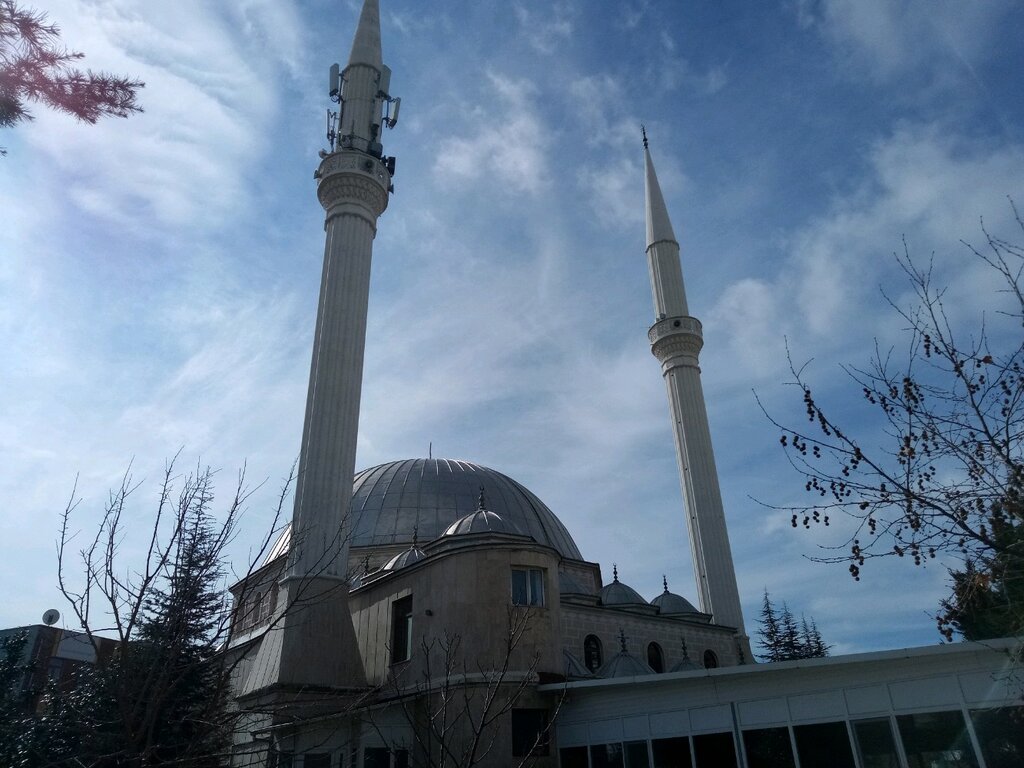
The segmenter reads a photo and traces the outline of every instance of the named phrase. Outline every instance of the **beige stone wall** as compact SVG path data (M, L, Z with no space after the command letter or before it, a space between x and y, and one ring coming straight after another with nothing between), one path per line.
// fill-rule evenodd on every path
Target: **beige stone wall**
M446 637L459 637L459 665L473 671L500 666L505 658L511 606L511 571L513 567L539 568L545 572L545 606L529 609L528 625L512 657L511 670L528 670L535 653L539 655L538 671L557 673L561 668L559 634L561 608L557 580L557 555L547 548L499 543L481 547L456 548L436 553L426 560L369 583L351 594L352 615L368 681L379 686L400 673L406 681L421 681L428 660L420 647L424 641L431 649L430 662L433 675L442 667L441 646ZM411 661L391 666L392 604L407 595L412 595L414 653ZM519 609L511 619L519 617L524 609Z
M588 634L595 634L602 643L602 660L606 661L621 650L619 637L620 629L625 632L628 652L647 662L647 645L652 641L660 644L665 660L666 671L683 658L681 640L685 638L690 659L700 664L705 651L710 649L718 656L721 667L739 664L735 641L731 629L660 616L644 616L612 608L562 605L562 644L584 662L583 643Z

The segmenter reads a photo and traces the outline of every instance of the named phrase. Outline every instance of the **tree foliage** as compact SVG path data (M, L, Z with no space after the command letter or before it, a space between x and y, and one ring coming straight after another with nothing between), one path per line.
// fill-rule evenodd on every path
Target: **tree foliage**
M772 662L823 657L828 656L831 646L825 643L813 619L809 620L801 614L799 624L784 601L780 610L772 601L767 590L765 589L759 623L758 633L764 653L757 655L763 661Z
M953 629L969 636L1018 633L1024 629L1019 595L1024 549L1024 396L1024 245L990 235L984 227L985 246L966 248L1000 284L997 294L979 308L979 324L966 331L957 325L947 303L947 291L936 282L931 261L925 267L910 257L906 244L898 259L914 297L908 307L886 297L905 326L907 353L878 349L866 368L845 368L867 406L882 423L882 437L877 439L863 426L857 429L834 415L840 409L819 400L800 369L792 369L800 391L810 427L793 428L772 420L782 430L781 443L813 501L787 508L793 527L829 526L838 512L852 520L853 530L845 544L818 560L845 563L856 581L868 560L879 557L899 557L921 567L934 558L954 559L953 592L939 626L948 637ZM1003 618L982 617L988 607L1003 605ZM1017 226L1024 235L1024 225L1011 200ZM1000 311L985 313L987 306L1003 306Z
M73 690L89 694L88 709L79 706L71 696L55 696L46 706L46 712L75 714L65 720L39 721L55 737L61 737L83 723L89 727L74 735L76 765L93 768L167 766L203 768L225 764L230 735L239 714L227 706L231 671L239 659L222 652L231 628L231 606L225 588L224 558L249 491L241 472L234 496L217 520L213 514L214 473L208 468L178 477L173 459L166 467L155 512L138 560L121 549L126 539L129 501L138 487L127 472L119 488L111 493L97 530L77 553L82 570L73 567L71 519L78 503L74 496L65 511L58 549L58 584L87 636L94 639L98 632L115 635L120 644L111 662L92 671L89 682ZM278 500L278 516L290 485L290 477ZM254 558L260 558L268 545L269 537Z
M64 48L60 40L60 30L56 25L48 24L46 14L20 7L14 0L0 0L0 127L9 127L33 118L26 104L36 102L69 114L82 121L92 123L105 116L125 117L143 110L135 100L144 83L136 79L76 68L75 63L84 58L84 54Z

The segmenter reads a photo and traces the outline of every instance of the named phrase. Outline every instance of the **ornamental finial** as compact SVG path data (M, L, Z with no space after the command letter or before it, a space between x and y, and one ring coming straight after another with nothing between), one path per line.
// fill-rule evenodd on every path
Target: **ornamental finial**
M663 582L664 592L668 594L667 578L663 573Z
M626 638L624 631L620 626L620 640L622 653L627 653Z
M648 149L648 138L646 132L645 126L641 123L641 128L643 140L643 145L645 149Z
M683 658L689 660L687 645L685 639L686 638L681 638L681 642L682 648Z
M617 564L613 563L613 581L617 583L618 581L618 577Z
M483 485L479 486L478 507L478 511L485 511L486 509L485 490Z

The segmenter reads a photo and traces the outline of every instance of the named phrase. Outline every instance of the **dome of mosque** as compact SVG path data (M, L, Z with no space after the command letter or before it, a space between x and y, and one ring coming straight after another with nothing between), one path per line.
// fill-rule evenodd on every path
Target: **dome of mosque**
M637 592L632 588L620 582L618 579L617 567L613 569L613 582L604 586L601 590L600 595L600 599L602 604L607 606L648 605L647 601Z
M487 509L484 490L481 486L477 510L457 520L445 529L443 536L453 536L466 534L493 533L524 535L515 525L498 514Z
M663 578L664 589L663 593L651 601L651 605L657 607L660 614L666 615L675 614L698 613L697 609L687 600L683 597L668 590L667 581Z
M656 674L654 670L646 663L628 652L624 633L620 629L621 650L610 659L596 671L595 675L601 678L630 677Z
M420 542L428 542L439 537L454 523L478 511L478 498L482 487L487 503L487 510L513 529L504 531L529 536L539 543L553 548L566 558L580 560L582 556L567 529L550 509L529 489L498 471L468 461L420 458L390 462L359 471L355 476L350 511L352 526L351 547L411 545L416 534ZM288 550L291 531L286 527L266 562L275 559Z
M425 553L414 545L408 549L392 557L381 569L381 571L391 571L403 568L413 564L425 558Z

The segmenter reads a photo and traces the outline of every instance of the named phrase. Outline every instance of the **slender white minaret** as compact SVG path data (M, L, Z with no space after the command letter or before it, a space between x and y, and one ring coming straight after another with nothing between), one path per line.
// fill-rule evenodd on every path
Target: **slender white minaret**
M318 198L326 212L326 241L291 532L291 546L279 602L280 626L265 636L247 687L252 692L273 685L331 687L350 687L366 683L348 606L349 525L346 519L354 475L368 302L372 246L377 219L387 206L394 161L382 157L380 134L385 121L384 104L392 102L387 92L391 72L382 64L378 0L364 0L348 65L340 74L336 66L331 69L331 95L339 104L336 134L331 135L332 152L324 154L316 174Z
M656 320L648 333L653 354L660 362L666 383L681 482L701 610L712 615L714 623L736 628L741 648L749 661L749 643L745 632L701 383L698 356L703 344L701 322L689 315L680 262L680 248L672 227L650 155L647 138L644 132L646 212L646 248Z

